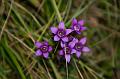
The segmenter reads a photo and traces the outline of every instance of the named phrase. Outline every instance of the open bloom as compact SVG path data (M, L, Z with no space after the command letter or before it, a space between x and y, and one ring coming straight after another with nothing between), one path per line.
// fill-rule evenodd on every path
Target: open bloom
M82 26L84 25L84 20L77 21L74 17L72 21L72 27L71 25L72 31L73 29L76 33L81 34L82 31L86 30L86 27Z
M76 53L76 56L79 58L81 54L81 52L89 52L91 50L86 46L85 46L87 38L85 37L81 38L80 40L76 39L74 39L71 43L70 41L70 45L75 46L73 47Z
M35 41L35 47L36 45L37 49L35 53L36 56L42 56L46 58L48 58L49 52L52 51L52 47L50 45L49 46L47 41L46 43L46 41L41 43L37 41L36 43Z
M71 55L76 52L74 48L73 50L73 45L67 43L63 43L63 45L61 42L61 44L62 50L59 51L59 55L64 56L67 62L69 63L71 58Z
M54 37L54 41L58 41L62 40L64 42L68 42L68 38L67 35L73 31L70 29L65 29L64 22L60 22L58 28L54 27L52 27L50 28L52 32L55 36Z

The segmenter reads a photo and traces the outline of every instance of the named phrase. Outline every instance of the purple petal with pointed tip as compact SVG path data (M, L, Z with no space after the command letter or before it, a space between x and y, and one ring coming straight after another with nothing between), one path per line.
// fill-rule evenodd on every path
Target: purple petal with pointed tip
M53 27L50 28L50 29L52 33L56 34L58 29L59 28Z
M84 24L84 20L80 20L79 22L78 20L78 25L79 23L82 27Z
M75 42L72 41L71 43L70 41L68 45L72 48L75 46Z
M64 37L63 36L62 41L67 42L68 42L68 37Z
M48 58L49 53L47 52L48 53L43 53L43 56L46 58Z
M64 22L60 22L58 28L63 29L65 29Z
M76 50L74 49L72 49L71 54L76 53Z
M76 50L76 55L78 59L81 55L81 52L77 51Z
M83 31L87 29L87 27L83 27L83 25L80 30Z
M66 61L69 63L71 58L70 54L66 54L65 57Z
M36 47L39 48L40 48L40 47L42 44L40 42L36 41L35 44Z
M43 44L48 45L48 42L46 41L44 41Z
M77 20L74 18L73 17L72 24L73 25L77 24Z
M48 49L49 52L52 51L52 46L49 46L49 51Z
M88 38L84 37L82 38L81 38L79 42L84 45L86 43L87 39Z
M70 29L72 29L74 32L74 26L71 26Z
M56 34L54 37L54 41L59 41L60 39Z
M64 54L63 50L60 50L59 53L59 55L64 55Z
M39 50L38 49L35 53L36 56L41 56L42 54L43 53Z
M77 38L73 38L72 42L73 42L77 43L78 41L78 39Z
M82 50L84 52L89 52L91 50L87 47L83 47Z
M70 34L72 31L71 29L66 29L66 35Z

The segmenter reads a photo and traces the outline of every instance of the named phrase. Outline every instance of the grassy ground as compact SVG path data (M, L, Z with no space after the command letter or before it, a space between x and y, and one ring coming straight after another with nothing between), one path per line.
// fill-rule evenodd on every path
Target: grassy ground
M68 79L120 79L120 24L120 1L118 0L0 0L0 79L66 79L68 75ZM56 55L57 55L57 51L51 52L56 54L50 54L51 58L47 60L43 58L37 57L34 56L34 41L37 40L41 41L42 40L48 40L51 44L56 45L52 41L50 32L49 27L53 25L58 25L59 21L63 20L67 26L65 27L69 27L72 18L83 19L86 21L85 25L89 29L85 32L83 34L88 37L88 44L91 49L91 53L83 54L80 59L76 59L73 57L70 63L67 67L68 71L67 73L66 69L66 65L64 60L58 61ZM56 48L57 46L53 47Z

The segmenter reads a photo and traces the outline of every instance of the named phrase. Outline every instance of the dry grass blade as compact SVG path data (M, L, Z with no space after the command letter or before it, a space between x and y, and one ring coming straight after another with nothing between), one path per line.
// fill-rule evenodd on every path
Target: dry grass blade
M12 0L11 3L9 11L6 19L4 24L3 25L0 35L0 40L1 42L2 35L5 28L7 24L8 20L9 19L12 8L12 6L14 2L14 0Z
M81 79L85 79L84 78L77 65L75 59L73 59L75 66L81 78Z

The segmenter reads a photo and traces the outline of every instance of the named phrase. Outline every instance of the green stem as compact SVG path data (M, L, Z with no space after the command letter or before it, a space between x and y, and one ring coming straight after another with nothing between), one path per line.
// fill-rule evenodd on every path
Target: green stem
M57 79L62 79L62 77L60 75L60 73L59 75L56 67L51 59L49 59L49 62L54 72Z
M41 25L34 15L21 5L16 2L14 2L15 5L30 15L34 20L39 27L41 26Z
M7 41L4 43L4 47L7 53L11 59L12 63L13 62L17 69L22 79L26 79L26 76L25 76L21 66L19 64L16 58L13 53L15 52L12 50L13 49L9 47Z
M85 67L90 72L91 75L93 75L95 79L98 79L98 77L99 77L103 79L102 77L97 74L98 73L93 70L93 69L92 69L83 63L82 61L77 62L81 65ZM98 76L98 77L97 77Z
M57 14L59 21L59 22L62 21L62 18L59 11L57 6L55 0L51 0L51 4L52 3L55 10Z
M46 26L45 27L37 41L40 41L42 37L46 31L52 21L54 17L54 14L53 14L50 19Z
M43 58L42 60L47 72L50 79L53 79L52 76L51 76L46 64Z
M77 70L81 78L84 79L84 78L78 67L74 58L73 59L74 63Z
M3 25L2 29L0 33L0 40L1 40L3 32L7 23L10 16L13 4L13 0L11 2L11 3L9 11L6 19L4 24Z

